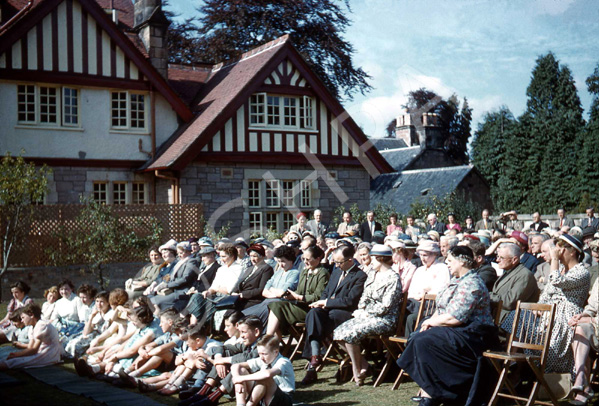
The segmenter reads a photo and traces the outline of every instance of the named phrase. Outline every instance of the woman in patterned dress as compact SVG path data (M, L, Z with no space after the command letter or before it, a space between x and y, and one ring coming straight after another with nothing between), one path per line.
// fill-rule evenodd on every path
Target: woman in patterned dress
M481 405L481 399L488 400L486 394L476 391L492 385L473 385L479 365L479 359L484 351L498 347L497 329L494 324L491 314L489 293L483 281L473 269L475 265L473 252L469 247L457 246L448 251L447 264L452 276L449 285L438 293L436 303L437 309L434 315L422 323L419 331L412 335L405 350L397 363L421 388L420 406L440 405L442 401L448 404Z
M544 289L539 299L539 303L548 304L556 304L556 310L550 343L548 351L545 372L565 373L573 371L574 363L572 344L574 336L574 329L567 324L572 317L582 312L587 299L590 286L590 274L581 262L584 257L583 246L579 239L570 235L560 235L555 247L551 249L551 269L549 277ZM514 312L511 312L506 318L502 325L505 330L511 332L513 322Z
M361 353L360 341L371 335L380 335L393 334L399 313L400 300L402 289L399 275L392 270L391 266L393 262L392 257L393 253L391 249L385 245L375 244L370 252L372 263L357 310L353 311L353 318L339 325L334 331L334 339L343 343L351 359L354 381L357 386L362 386L369 367L367 360Z

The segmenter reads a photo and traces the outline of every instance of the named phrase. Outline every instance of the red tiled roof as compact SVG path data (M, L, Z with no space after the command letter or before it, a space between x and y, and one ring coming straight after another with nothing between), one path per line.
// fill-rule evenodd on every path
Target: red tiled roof
M175 64L169 64L168 77L168 81L171 86L188 105L193 108L193 102L205 83L208 81L212 72L212 65L194 66Z
M200 101L196 108L199 114L182 132L178 132L171 137L171 142L159 150L156 159L146 168L150 170L170 167L175 161L188 151L197 140L202 137L206 138L212 136L206 131L212 123L216 121L219 116L227 114L234 99L245 90L256 76L262 71L265 66L287 41L287 35L244 54L238 59L226 64L219 64L214 66L211 77L201 90L196 99Z

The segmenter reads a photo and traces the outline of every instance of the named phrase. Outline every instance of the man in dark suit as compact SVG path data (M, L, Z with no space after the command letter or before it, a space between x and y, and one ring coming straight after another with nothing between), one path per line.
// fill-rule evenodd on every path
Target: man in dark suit
M382 231L382 225L374 220L374 211L367 211L367 221L361 224L359 232L360 238L365 242L372 242L374 233L376 231Z
M428 224L427 223L426 230L427 232L433 230L433 231L437 231L440 235L443 235L446 230L446 227L444 223L438 221L435 213L432 213L427 216L427 220Z
M540 232L544 229L549 227L549 225L541 220L541 217L539 212L535 212L534 214L533 212L533 222L530 226L530 229L535 231Z
M586 213L587 217L583 219L582 219L580 227L584 230L585 228L590 227L597 231L597 230L599 226L599 219L597 219L594 215L594 207L590 207L586 209Z
M318 238L326 234L328 226L322 222L322 213L320 209L315 210L313 216L315 218L307 222L306 227L316 238Z
M356 308L361 297L367 276L358 266L353 259L356 250L351 246L341 246L333 252L333 259L335 266L332 275L320 299L310 305L311 309L306 316L306 340L303 355L311 360L302 384L313 383L317 378L316 369L322 362L320 351L323 341L331 335L334 329L342 323L352 318L352 313Z

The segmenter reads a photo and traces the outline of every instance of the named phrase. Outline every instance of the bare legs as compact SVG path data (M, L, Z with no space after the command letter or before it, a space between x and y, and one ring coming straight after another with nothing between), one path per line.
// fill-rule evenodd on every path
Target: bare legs
M269 312L268 322L267 323L266 334L269 335L276 335L279 339L280 340L282 339L282 335L280 329L280 322L273 312Z
M352 363L352 368L354 379L357 385L362 385L364 380L365 375L368 368L368 363L364 356L361 353L361 349L360 345L356 344L352 344L342 341L341 343L344 345L351 359Z

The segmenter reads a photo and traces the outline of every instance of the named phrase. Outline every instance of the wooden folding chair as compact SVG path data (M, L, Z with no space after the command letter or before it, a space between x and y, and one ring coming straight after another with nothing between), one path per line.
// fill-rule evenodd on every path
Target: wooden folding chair
M416 323L416 327L418 327L421 321L433 315L436 310L436 294L426 294L421 301L417 316ZM407 342L409 338L408 336L400 336L398 337L389 337L389 341L394 343L398 346L400 350L397 356L397 360L405 348ZM405 372L402 368L393 385L392 390L396 390L400 386L402 378L409 375Z
M287 339L288 340L284 340L284 353L286 354L290 361L293 361L297 355L302 353L302 347L304 346L305 338L305 323L299 322L289 326L289 335Z
M396 330L393 336L386 336L382 335L378 336L378 340L380 341L387 352L385 363L373 385L373 387L377 387L382 383L393 363L398 358L402 348L389 340L393 337L403 337L405 328L405 316L407 304L407 291L401 295L401 301L400 310L397 322Z
M495 406L500 398L506 398L518 401L525 401L527 405L537 404L558 406L558 400L544 378L544 373L555 313L555 305L531 303L525 303L518 301L511 334L509 338L507 352L497 352L489 351L482 354L490 360L499 374L499 379L488 406ZM508 369L513 363L526 364L531 368L536 379L528 397L519 396L508 378ZM541 384L550 397L551 402L540 401L536 399ZM508 393L502 391L505 385ZM525 352L515 352L521 350Z
M490 308L491 314L494 320L495 326L499 326L500 322L502 307L503 301L499 300L501 301L495 302L491 302L490 304Z

